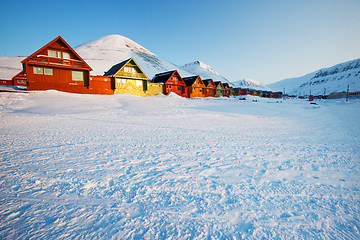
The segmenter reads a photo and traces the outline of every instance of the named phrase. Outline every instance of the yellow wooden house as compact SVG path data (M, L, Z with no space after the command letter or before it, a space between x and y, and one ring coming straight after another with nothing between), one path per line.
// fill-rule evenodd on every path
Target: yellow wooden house
M215 82L214 82L216 86L217 90L216 88L216 92L215 97L222 97L224 94L224 87L222 83L220 82L222 81L217 81Z
M149 79L146 75L141 69L139 65L137 64L133 58L130 58L113 66L103 75L106 76L111 77L112 85L112 89L114 90L114 94L119 94L124 93L141 96L147 96L156 95L163 92L163 86L160 84L149 84Z

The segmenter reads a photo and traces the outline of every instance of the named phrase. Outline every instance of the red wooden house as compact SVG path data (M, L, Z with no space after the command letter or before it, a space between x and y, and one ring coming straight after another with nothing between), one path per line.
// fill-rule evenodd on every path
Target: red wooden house
M27 90L47 90L52 89L66 92L79 93L89 93L89 84L91 67L66 43L64 39L59 36L22 61L23 67L23 71L27 79Z
M166 95L170 93L171 92L173 92L180 96L184 97L188 97L186 89L186 85L177 70L173 70L175 71L172 71L156 74L151 81L151 82L156 83L160 83L164 84L164 89L163 93Z
M206 97L215 97L216 93L216 90L217 88L213 80L211 79L207 79L203 80L203 81L206 87L205 94Z
M20 86L27 87L27 78L23 71L20 72L12 78L12 82L14 86Z
M223 83L224 88L224 92L223 97L229 97L230 95L231 89L228 83Z

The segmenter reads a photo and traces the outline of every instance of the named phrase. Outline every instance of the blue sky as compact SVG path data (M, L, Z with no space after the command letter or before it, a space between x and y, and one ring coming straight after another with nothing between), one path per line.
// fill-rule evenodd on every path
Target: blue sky
M190 1L186 0L176 1L141 1L137 0L129 1L67 1L44 1L0 0L0 56L27 56L35 51L60 34L72 47L74 47L110 34L118 34L128 37L159 56L178 65L199 60L209 65L216 71L230 80L235 81L247 77L266 84L287 78L301 76L323 67L328 67L344 61L360 58L360 0L252 0L216 1L210 0Z

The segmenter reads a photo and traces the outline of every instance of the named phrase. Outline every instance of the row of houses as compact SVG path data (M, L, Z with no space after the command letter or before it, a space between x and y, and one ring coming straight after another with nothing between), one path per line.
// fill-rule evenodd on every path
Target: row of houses
M30 90L56 90L73 93L88 94L120 94L124 93L142 96L152 96L160 93L167 94L173 92L180 96L188 98L199 97L228 97L231 95L245 95L250 94L265 97L279 97L267 91L258 91L249 89L231 88L228 83L224 83L210 79L203 79L199 76L181 77L178 71L170 71L156 74L151 81L132 57L111 67L103 76L94 76L89 73L93 70L74 50L63 38L59 36L32 54L21 62L23 66L23 71L14 76L11 82L6 82L5 85L23 86Z

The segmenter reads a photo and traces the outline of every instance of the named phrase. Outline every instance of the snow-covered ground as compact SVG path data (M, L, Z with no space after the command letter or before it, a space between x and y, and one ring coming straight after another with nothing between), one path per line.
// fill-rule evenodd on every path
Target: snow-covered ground
M242 101L234 99L185 99L173 95L169 96L140 97L128 95L103 96L70 94L53 91L18 93L0 92L0 148L0 239L360 239L360 233L360 102L320 101L315 106L300 100L276 100L253 98Z

